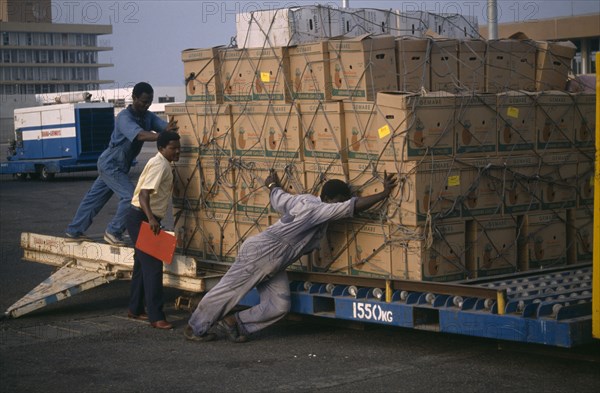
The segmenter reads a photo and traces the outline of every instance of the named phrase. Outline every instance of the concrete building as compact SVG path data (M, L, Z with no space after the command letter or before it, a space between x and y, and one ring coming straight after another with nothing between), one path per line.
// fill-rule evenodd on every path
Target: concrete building
M99 69L103 67L112 67L112 64L101 64L98 60L99 52L113 49L98 43L98 36L112 33L112 25L52 24L52 13L51 0L0 0L0 79L1 114L0 121L0 141L5 142L7 133L12 133L12 113L15 108L35 105L35 94L93 90L100 89L100 85L115 82L111 80L100 80Z

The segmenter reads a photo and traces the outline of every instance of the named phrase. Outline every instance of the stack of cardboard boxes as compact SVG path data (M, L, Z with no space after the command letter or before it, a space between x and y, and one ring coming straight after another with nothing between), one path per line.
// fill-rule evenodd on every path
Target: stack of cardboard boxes
M174 202L179 251L214 261L232 263L242 242L280 218L269 206L269 194L263 182L271 168L277 170L288 193L319 193L323 182L335 178L349 182L359 196L382 191L384 171L398 175L399 185L385 204L353 220L331 223L320 250L292 265L295 269L422 280L446 281L584 261L590 258L591 214L593 164L594 96L586 93L570 94L559 91L540 91L539 86L566 83L565 60L575 53L555 51L552 44L505 40L495 41L405 38L365 35L324 40L287 47L193 49L182 52L187 90L187 102L167 106L167 115L178 119L184 152L176 167Z

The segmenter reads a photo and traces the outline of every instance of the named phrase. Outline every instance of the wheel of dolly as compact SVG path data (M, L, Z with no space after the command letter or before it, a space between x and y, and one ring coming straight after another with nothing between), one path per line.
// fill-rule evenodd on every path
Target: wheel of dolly
M48 181L54 179L55 175L55 173L49 172L48 171L46 166L43 166L39 172L41 180L44 181Z

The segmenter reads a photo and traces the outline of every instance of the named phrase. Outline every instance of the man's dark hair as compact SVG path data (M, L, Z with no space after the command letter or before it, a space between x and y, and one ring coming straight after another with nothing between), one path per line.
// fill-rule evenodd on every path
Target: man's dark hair
M329 199L333 199L339 195L347 199L352 198L351 190L348 184L341 180L337 179L333 179L327 181L323 186L321 192L321 199L324 200L326 196Z
M154 93L153 89L151 85L145 82L140 82L135 85L133 89L132 96L139 97L144 93L150 94Z
M161 147L164 148L168 145L170 141L175 141L180 140L180 136L178 133L170 131L164 131L159 134L157 141L157 148L160 149Z

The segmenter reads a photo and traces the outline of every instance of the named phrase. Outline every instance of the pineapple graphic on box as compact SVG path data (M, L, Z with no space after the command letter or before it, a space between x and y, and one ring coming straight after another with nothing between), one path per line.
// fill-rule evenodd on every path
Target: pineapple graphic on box
M187 85L188 95L195 95L196 90L195 81L195 80L192 75L190 80L188 80Z
M352 135L351 142L352 150L357 151L358 151L360 147L359 140L359 132L357 128L353 126L352 131Z
M225 77L225 84L224 89L227 94L232 94L233 90L232 86L231 85L231 74L229 73L227 73Z
M316 141L314 137L315 132L314 131L312 128L308 130L306 134L308 141L308 149L310 150L314 150L316 147Z
M555 193L554 185L553 183L549 183L547 186L547 193L546 197L549 202L553 202L555 199L556 191Z
M589 140L590 134L587 122L585 118L582 118L581 125L580 123L579 136L580 140L585 141Z
M208 143L208 130L205 128L203 128L202 137L202 145L207 145Z
M429 186L426 186L424 191L423 198L423 212L429 211L430 210L431 194L431 190Z
M294 87L296 92L301 92L302 90L302 83L301 72L299 68L296 68L295 72Z
M260 77L260 72L256 72L255 75L255 89L258 94L262 93L262 81Z
M206 247L207 252L209 252L212 250L214 250L214 235L211 233L207 234Z
M509 203L512 205L516 205L518 201L518 194L516 188L516 186L514 187L508 191L508 195Z
M182 248L185 246L186 242L187 235L185 229L183 228L179 228L176 240L176 243L177 247Z
M238 148L241 149L245 149L246 145L246 140L244 137L245 131L246 130L242 127L241 126L238 132Z
M512 123L510 120L506 120L505 122L505 126L503 132L503 137L504 143L509 144L511 143L512 139Z
M334 82L335 84L338 89L341 88L342 84L342 81L340 73L341 69L338 63L335 65Z
M534 256L536 260L542 260L544 256L544 241L542 237L538 236L537 236L534 241Z
M589 231L586 229L580 232L580 236L578 236L580 245L581 247L581 251L585 253L589 253L591 250L590 235Z
M484 248L483 260L482 264L484 268L488 269L491 267L493 260L492 255L493 247L488 243L487 243Z
M477 189L475 188L470 190L467 196L467 203L470 209L471 208L475 208L477 205L478 200Z
M423 147L424 143L424 125L420 118L417 118L416 123L416 130L413 135L413 143L418 147Z
M358 244L355 248L356 253L354 263L355 266L359 268L363 266L365 262L365 261L362 257L363 248L359 245Z
M582 185L582 192L581 192L584 198L589 198L593 196L594 189L593 188L594 183L594 179L593 175L588 175Z
M430 275L437 275L439 269L438 254L435 250L431 250L429 254L429 257L427 263L428 271Z
M552 128L552 124L551 120L546 118L543 129L542 134L542 138L544 142L546 142L550 139Z
M271 149L275 149L277 147L275 137L276 132L274 128L272 127L270 127L269 132L269 138L268 136L269 145Z
M247 197L246 199L248 184L247 186L246 182L242 182L242 184L240 192L240 204L244 204L244 206L247 202Z
M470 131L470 129L472 125L470 121L468 120L467 119L463 125L462 135L462 139L463 145L470 145L470 144L472 140L472 135Z

